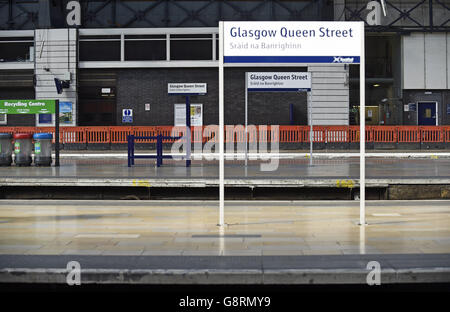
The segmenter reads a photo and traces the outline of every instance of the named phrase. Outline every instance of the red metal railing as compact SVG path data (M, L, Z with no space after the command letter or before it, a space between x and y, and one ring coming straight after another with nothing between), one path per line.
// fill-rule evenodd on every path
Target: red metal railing
M140 126L132 127L113 126L109 127L60 127L60 143L67 144L93 143L110 144L126 143L128 135L133 134L137 136L154 136L160 134L165 136L182 135L186 127L160 126ZM365 132L366 142L395 143L410 143L431 142L450 143L450 126L367 126ZM265 142L277 141L281 143L309 143L310 137L310 126L278 126L279 131L275 131L275 126L248 126L247 140L251 143L256 141ZM313 141L317 143L354 143L359 142L360 130L359 126L313 126ZM218 138L218 126L204 126L191 128L192 142L197 143L210 141L215 142ZM7 133L35 133L46 132L54 134L54 127L0 127L0 132ZM225 126L225 143L233 138L235 142L245 142L245 130L243 126ZM140 140L139 143L155 143L151 140Z

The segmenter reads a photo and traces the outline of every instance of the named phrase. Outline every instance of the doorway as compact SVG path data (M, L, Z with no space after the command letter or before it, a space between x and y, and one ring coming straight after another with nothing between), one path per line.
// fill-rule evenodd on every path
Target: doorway
M428 125L433 126L438 125L437 110L437 102L418 102L417 116L418 124L419 125Z

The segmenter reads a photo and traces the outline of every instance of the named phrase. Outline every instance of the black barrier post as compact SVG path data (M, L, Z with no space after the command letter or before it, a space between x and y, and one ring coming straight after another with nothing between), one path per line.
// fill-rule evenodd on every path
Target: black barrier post
M186 95L186 136L187 134L186 141L186 149L187 147L186 154L186 167L190 167L191 163L191 114L190 97Z
M60 133L59 110L59 100L56 100L55 103L55 167L59 167L60 165L60 150L59 143Z

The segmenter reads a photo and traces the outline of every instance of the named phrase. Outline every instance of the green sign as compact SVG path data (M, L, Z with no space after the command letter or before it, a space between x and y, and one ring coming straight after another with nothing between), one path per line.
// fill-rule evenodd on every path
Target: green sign
M20 144L19 142L15 142L14 147L14 152L17 153L15 154L20 153Z
M35 145L35 154L40 154L41 152L41 144L40 142L36 142Z
M0 114L50 114L55 113L55 100L0 100Z

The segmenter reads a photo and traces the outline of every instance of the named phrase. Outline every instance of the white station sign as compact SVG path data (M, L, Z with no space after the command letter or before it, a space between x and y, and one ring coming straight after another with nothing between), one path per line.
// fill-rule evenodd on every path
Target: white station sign
M203 95L207 93L207 83L168 83L168 94L177 95Z
M365 36L360 22L315 22L311 21L305 22L224 22L224 63L359 63L361 52L361 36Z
M260 92L293 91L291 92L306 91L311 91L311 74L308 72L247 72L247 85L248 91L253 92L257 91Z

